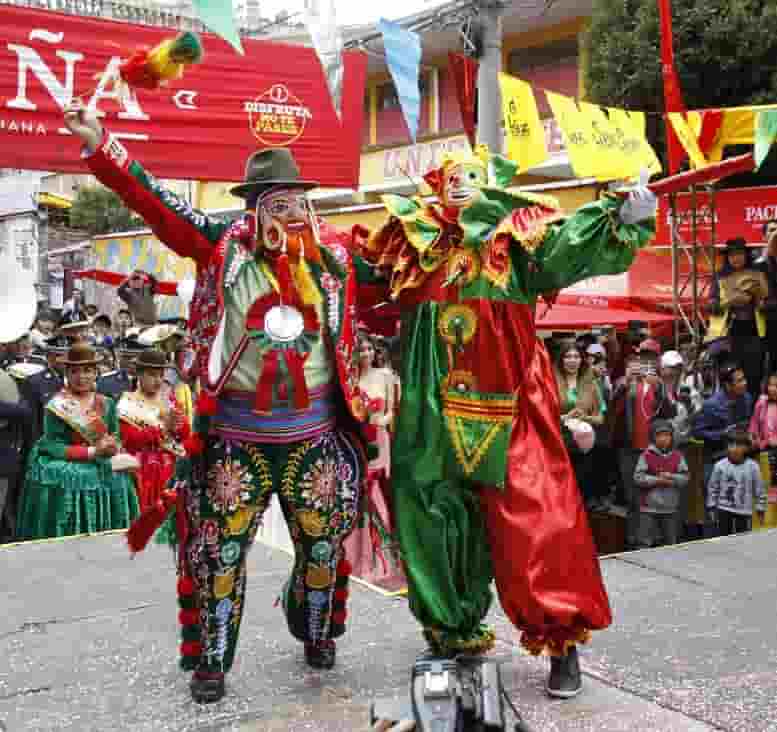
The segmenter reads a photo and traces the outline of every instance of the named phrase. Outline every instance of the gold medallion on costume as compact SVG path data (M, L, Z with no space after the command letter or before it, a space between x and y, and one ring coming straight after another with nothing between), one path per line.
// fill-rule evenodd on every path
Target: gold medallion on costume
M477 317L474 311L468 305L454 304L445 307L440 316L438 324L438 331L445 342L458 348L470 342L477 331Z

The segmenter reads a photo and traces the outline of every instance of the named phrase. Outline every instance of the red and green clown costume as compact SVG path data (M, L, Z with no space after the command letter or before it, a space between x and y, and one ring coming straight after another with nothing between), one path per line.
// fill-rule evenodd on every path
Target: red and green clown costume
M282 591L281 602L291 634L308 645L330 644L346 630L349 566L342 543L355 524L366 463L360 427L368 415L358 385L355 312L356 266L346 249L332 236L327 247L315 238L297 260L283 263L261 244L251 215L231 225L200 213L153 178L113 136L106 135L98 149L86 159L92 172L144 218L159 239L180 256L193 258L198 268L189 324L201 381L193 433L185 442L187 457L178 461L172 486L130 532L130 545L140 547L173 507L179 569L178 590L182 631L181 666L207 676L226 673L232 666L245 605L246 557L273 491L279 497L296 550L292 572ZM296 338L280 343L267 335L267 315L282 297L300 313L304 326Z
M554 198L506 191L517 169L513 162L484 153L472 157L451 159L425 177L439 197L437 205L394 195L383 197L391 216L386 224L361 242L365 256L389 277L390 296L401 304L402 396L392 453L392 493L398 536L409 584L410 608L423 627L428 642L436 652L485 651L494 643L494 634L483 622L492 600L490 585L494 579L503 609L522 634L521 643L528 651L558 656L611 623L611 613L587 519L561 433L558 394L547 351L536 335L535 312L538 300L587 277L624 272L654 233L651 222L625 226L617 215L624 198L606 196L566 218Z

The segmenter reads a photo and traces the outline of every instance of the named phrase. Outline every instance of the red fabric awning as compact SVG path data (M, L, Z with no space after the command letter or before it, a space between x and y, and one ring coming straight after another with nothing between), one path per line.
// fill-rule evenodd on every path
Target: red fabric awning
M537 307L537 328L541 330L564 331L573 331L586 330L596 326L611 325L619 331L627 330L629 321L636 320L643 321L653 328L662 327L670 328L675 319L673 314L646 310L628 310L613 308L594 307L579 305L557 304L548 310L541 302Z
M638 309L665 312L673 303L671 254L668 250L660 251L647 249L639 252L631 268L624 274L590 278L562 291L556 302L561 305L581 305L589 307L628 310ZM699 294L702 301L706 299L710 277L706 259L699 253ZM683 255L680 261L680 286L687 282L691 268L688 259ZM685 306L691 303L691 287L686 287L681 293L681 301Z

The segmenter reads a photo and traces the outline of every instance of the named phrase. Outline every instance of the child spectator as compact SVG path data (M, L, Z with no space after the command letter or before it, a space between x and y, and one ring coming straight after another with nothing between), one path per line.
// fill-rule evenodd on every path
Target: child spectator
M717 524L720 536L750 531L752 526L752 517L754 506L762 522L767 505L765 490L759 466L748 454L753 447L749 434L743 430L738 429L733 431L729 439L728 456L715 464L708 486L707 506L711 523Z
M686 489L689 481L687 464L681 452L674 447L674 428L669 420L657 420L653 426L653 439L650 445L640 456L635 470L634 479L635 484L640 490L640 515L639 538L640 546L645 548L678 543L681 495Z
M759 397L755 407L753 416L750 422L749 429L753 442L754 448L767 453L770 476L769 494L777 496L777 373L773 373L769 377L766 384L765 393Z

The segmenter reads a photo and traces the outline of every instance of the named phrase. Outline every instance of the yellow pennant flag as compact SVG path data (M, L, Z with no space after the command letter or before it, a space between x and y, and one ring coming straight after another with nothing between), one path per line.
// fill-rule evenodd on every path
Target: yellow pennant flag
M518 172L524 172L546 160L548 155L545 139L545 131L539 116L535 99L530 84L504 73L499 73L499 80L502 98L503 113L507 138L507 153L509 158L518 164Z
M699 146L696 136L691 129L683 114L678 112L667 113L670 120L679 140L689 157L692 167L697 168L702 168L708 165L707 161Z
M597 179L607 181L628 177L629 161L624 156L619 148L616 131L609 118L601 107L587 102L579 102L580 113L589 125L591 142L594 153L595 166L594 174Z
M610 120L615 128L619 138L623 139L626 146L629 140L633 140L634 146L633 154L636 160L635 165L638 169L636 174L631 177L637 177L644 169L652 175L662 172L662 166L658 157L647 139L646 132L646 113L613 108L607 108Z
M555 118L561 130L570 163L576 176L580 178L595 177L596 164L591 137L591 124L580 112L575 101L569 97L545 90L545 94Z

